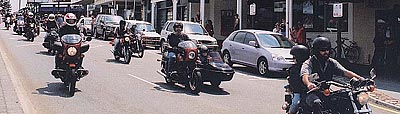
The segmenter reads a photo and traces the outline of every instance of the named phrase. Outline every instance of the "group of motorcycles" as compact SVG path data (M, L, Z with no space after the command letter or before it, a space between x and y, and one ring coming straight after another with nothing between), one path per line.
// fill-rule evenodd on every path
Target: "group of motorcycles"
M16 21L16 25L14 25L13 31L17 33L18 35L22 35L22 33L25 33L24 36L25 37L27 38L27 41L29 41L33 42L35 37L37 37L39 34L39 26L38 28L37 23L30 23L26 24L23 19L22 17L17 17ZM11 26L12 25L11 20L10 21L8 17L5 24L5 26L7 29L8 30Z
M358 80L354 78L347 83L338 80L332 81L321 81L323 82L311 81L318 86L317 87L308 91L306 94L313 92L318 92L323 94L323 99L325 99L329 102L323 102L322 113L327 114L372 114L372 108L368 105L369 97L368 93L374 91L376 86L375 87L374 78L376 77L375 70L371 69L369 78L362 80ZM292 103L293 93L289 85L284 86L285 90L285 102L283 106L282 104L282 109L288 112ZM301 98L298 109L298 114L312 114L312 108L305 103L305 99L304 94ZM312 74L311 80L315 80L319 77L318 74ZM341 88L336 90L332 90L331 85Z
M123 38L119 38L121 44L119 50L113 51L112 52L114 56L115 60L120 61L120 58L124 58L123 59L122 63L127 64L129 64L131 60L132 55L135 53L137 53L137 55L140 59L141 58L144 56L144 47L142 43L142 41L140 37L138 37L132 33L126 33L121 37ZM116 45L114 44L112 43L112 45Z

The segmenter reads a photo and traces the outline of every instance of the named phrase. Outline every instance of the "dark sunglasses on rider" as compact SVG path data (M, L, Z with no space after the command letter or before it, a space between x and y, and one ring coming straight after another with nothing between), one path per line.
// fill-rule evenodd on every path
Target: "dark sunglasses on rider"
M321 52L329 51L329 49L320 49Z

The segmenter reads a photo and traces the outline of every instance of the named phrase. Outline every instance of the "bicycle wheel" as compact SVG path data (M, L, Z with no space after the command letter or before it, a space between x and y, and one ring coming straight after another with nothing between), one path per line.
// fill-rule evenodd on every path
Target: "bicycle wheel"
M360 53L360 48L358 47L349 47L351 48L346 48L345 51L345 58L348 62L354 64L352 63L356 63L359 59Z
M336 46L335 48L331 48L329 55L330 54L329 56L332 58L336 58Z

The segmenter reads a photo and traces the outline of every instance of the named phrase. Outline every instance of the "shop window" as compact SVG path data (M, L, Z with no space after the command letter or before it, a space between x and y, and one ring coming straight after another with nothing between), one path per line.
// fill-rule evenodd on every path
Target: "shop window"
M333 3L327 2L328 1L310 0L306 0L304 1L300 1L293 3L295 4L293 8L294 20L293 19L294 27L299 22L303 23L304 29L305 27L307 31L314 32L336 32L337 30L337 22L338 24L340 18L334 18L333 15ZM343 32L347 32L348 30L348 4L344 3L343 6L343 16L341 19L341 28L342 26L341 31Z

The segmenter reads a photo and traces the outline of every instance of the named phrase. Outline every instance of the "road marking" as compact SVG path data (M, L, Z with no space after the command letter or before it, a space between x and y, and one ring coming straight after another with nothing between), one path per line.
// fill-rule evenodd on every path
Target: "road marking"
M386 108L382 107L379 106L371 103L368 103L368 105L370 105L376 108L378 108L385 111L396 114L400 114L399 112Z
M127 74L130 76L140 80L147 83L156 87L160 87L161 88L160 86L151 82L136 76L135 76L131 74Z
M8 57L6 52L3 49L5 48L0 46L0 55L2 56L4 63L7 67L6 68L8 72L14 87L19 101L21 105L22 109L25 114L37 114L37 112L34 108L32 103L31 102L27 97L28 93L27 92L24 88L22 84L21 79L16 75L16 71L11 63L11 62ZM1 41L0 43L2 43Z
M103 45L96 45L98 46L89 47L93 49L93 48L97 48L105 46Z
M23 47L32 46L41 45L39 44L28 44L24 45L19 45L15 47Z

